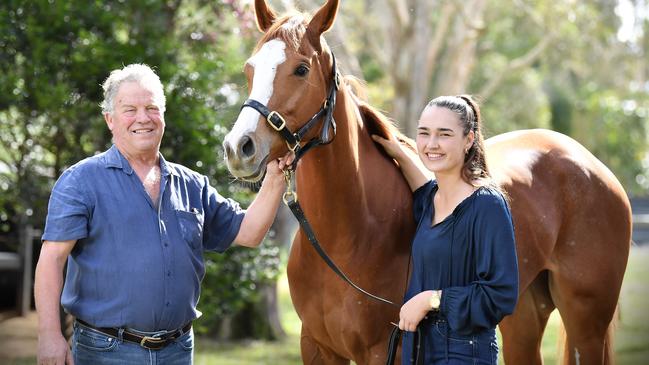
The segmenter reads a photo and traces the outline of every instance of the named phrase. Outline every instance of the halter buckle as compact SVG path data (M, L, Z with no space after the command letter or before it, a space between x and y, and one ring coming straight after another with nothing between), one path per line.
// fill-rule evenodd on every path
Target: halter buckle
M272 126L272 128L279 132L280 131L286 127L286 123L284 119L280 114L275 111L273 111L268 114L267 118L266 118L268 123ZM276 116L281 121L281 125L277 126L273 123L272 118Z

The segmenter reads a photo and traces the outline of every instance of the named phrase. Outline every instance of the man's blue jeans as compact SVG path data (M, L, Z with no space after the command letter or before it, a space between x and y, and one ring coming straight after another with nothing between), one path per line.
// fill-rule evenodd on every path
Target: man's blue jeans
M159 350L151 350L144 348L137 344L109 336L75 322L72 347L75 365L84 365L88 364L97 365L138 365L147 364L154 365L158 364L171 365L191 365L193 361L193 329L181 336L174 342Z

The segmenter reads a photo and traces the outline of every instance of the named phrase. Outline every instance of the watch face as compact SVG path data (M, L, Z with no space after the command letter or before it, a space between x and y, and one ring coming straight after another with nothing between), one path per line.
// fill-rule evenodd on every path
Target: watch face
M431 309L436 310L439 308L440 304L440 299L438 294L436 293L434 293L431 297L430 299L430 303Z

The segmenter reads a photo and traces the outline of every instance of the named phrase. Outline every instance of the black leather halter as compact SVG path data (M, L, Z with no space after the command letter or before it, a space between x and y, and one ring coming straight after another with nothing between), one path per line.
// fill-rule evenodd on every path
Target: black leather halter
M252 99L247 99L243 104L241 108L249 107L254 109L264 117L269 125L283 137L286 142L289 149L295 153L295 157L292 166L296 166L297 162L307 151L316 146L328 144L334 139L336 131L336 124L333 116L336 100L336 94L340 85L340 76L337 70L335 57L332 52L332 78L327 97L318 112L313 115L296 133L292 132L286 125L285 119L276 111L271 111L268 107L256 100ZM303 146L301 144L303 138L316 124L321 118L323 121L322 129L318 138L313 138Z

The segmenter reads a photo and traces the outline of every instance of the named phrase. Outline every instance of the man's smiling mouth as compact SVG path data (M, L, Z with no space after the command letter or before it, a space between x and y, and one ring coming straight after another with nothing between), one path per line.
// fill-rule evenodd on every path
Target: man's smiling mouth
M132 131L132 133L137 134L143 134L153 132L153 129L140 129Z

